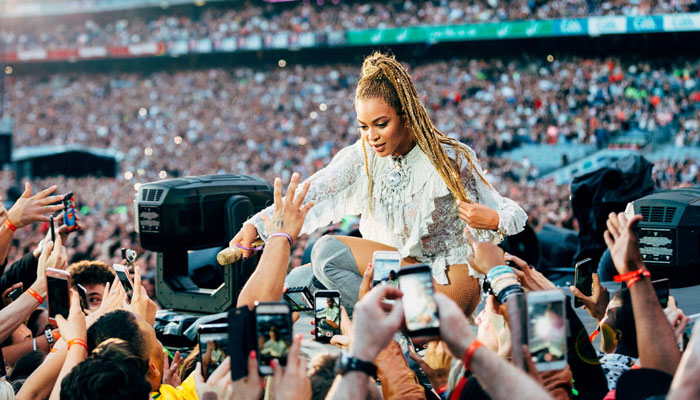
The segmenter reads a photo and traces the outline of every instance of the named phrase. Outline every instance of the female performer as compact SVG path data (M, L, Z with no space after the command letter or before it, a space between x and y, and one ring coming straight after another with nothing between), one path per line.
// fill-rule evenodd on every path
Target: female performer
M480 301L479 274L468 266L467 256L472 252L464 236L464 230L468 225L479 240L500 241L504 235L511 235L523 230L527 217L525 213L513 200L501 197L487 181L472 149L440 132L432 123L407 72L395 58L378 53L365 58L355 96L355 107L361 139L338 152L329 165L309 178L310 185L304 202L315 202L307 215L301 233L309 233L335 222L347 215L361 215L359 228L363 238L324 235L314 246L312 253L312 266L315 277L328 288L341 290L345 304L354 304L364 272L376 250L399 250L405 264L424 262L431 265L436 288L456 301L469 316ZM273 207L268 207L246 222L229 244L249 247L258 236L264 239L273 232L266 231L260 214L272 215ZM352 255L351 261L343 264L347 271L329 270L328 254L338 254L339 248Z

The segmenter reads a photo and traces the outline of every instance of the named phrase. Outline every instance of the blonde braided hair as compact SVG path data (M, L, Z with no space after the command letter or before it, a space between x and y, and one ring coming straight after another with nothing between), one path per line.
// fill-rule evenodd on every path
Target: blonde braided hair
M375 52L364 60L359 81L356 89L355 100L379 98L385 101L394 108L409 131L414 141L419 147L430 159L432 163L454 197L461 201L472 203L462 183L460 175L462 159L466 159L469 164L471 175L475 172L487 186L492 187L474 166L473 161L466 147L456 140L445 135L434 126L420 100L412 80L404 68L393 56L389 56L379 52ZM369 168L365 139L363 138L363 148L365 159L365 168L369 182L370 210L373 184ZM442 144L452 145L457 154L456 161L452 162L447 155Z

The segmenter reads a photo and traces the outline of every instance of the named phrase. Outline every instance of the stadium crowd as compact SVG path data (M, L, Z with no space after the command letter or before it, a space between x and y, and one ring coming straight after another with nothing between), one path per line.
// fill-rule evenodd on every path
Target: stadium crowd
M259 399L263 394L272 399L339 399L362 398L411 399L535 398L540 399L605 398L641 398L668 394L668 399L693 399L700 395L698 358L700 351L700 328L696 328L687 345L681 338L689 320L671 297L665 309L661 307L642 260L634 225L640 219L611 213L605 238L618 274L624 274L629 291L610 295L593 275L594 296L585 296L572 287L571 292L582 301L603 330L600 357L588 337L588 333L566 296L564 313L570 329L564 329L569 353L562 367L543 371L535 365L526 345L519 349L511 347L508 309L517 304L508 300L512 293L551 291L557 287L524 260L510 255L490 242L479 242L467 233L468 243L475 252L470 264L494 284L474 327L456 303L438 292L433 297L439 312L439 340L419 352L402 349L400 329L405 322L401 289L386 284L371 288L372 270L364 274L359 301L353 308L352 318L343 312L340 332L331 342L344 350L345 356L296 336L288 343L281 339L288 351L284 369L278 361L272 362L272 379L264 386L258 371L258 349L241 358L233 350L212 372L196 362L200 349L196 346L186 358L165 352L154 331L156 307L143 282L139 265L134 269L131 301L110 267L95 258L71 265L65 247L78 245L64 226L57 226L56 241L46 239L41 246L7 268L0 280L3 302L0 312L0 345L7 377L0 380L0 398L90 399L97 393L108 399ZM289 264L290 242L270 238L257 265L258 277L247 281L238 299L238 307L282 298L284 275L271 273ZM38 223L47 223L47 214L61 211L62 206L50 205L62 199L52 187L32 195L29 190L0 216L0 258L4 258L16 232ZM69 271L72 285L85 285L91 297L82 307L77 289L70 292L70 308L53 323L47 321L46 310L39 305L59 301L47 288L48 268ZM296 239L309 208L300 208L304 194L294 202L277 199L275 217L282 232ZM334 366L339 357L350 356L377 367L340 367L350 372L336 375ZM262 291L261 279L275 281L279 289ZM509 279L508 293L495 285L496 270L501 280ZM524 369L510 363L515 354L524 354ZM16 287L27 289L12 301L7 292ZM231 370L247 371L234 381ZM384 298L396 299L388 311ZM557 329L546 324L538 329Z
M300 66L191 70L145 74L54 74L48 77L14 74L7 82L10 115L15 119L15 147L74 144L115 149L124 153L120 176L113 178L48 178L35 183L40 186L56 184L75 193L81 214L93 216L86 221L81 247L69 247L71 260L93 257L115 261L120 247L139 247L134 234L132 204L135 184L176 176L224 173L259 175L269 181L277 174L288 180L292 168L307 177L327 163L338 150L358 139L352 100L357 71L350 65ZM601 147L617 133L633 128L652 132L663 127L680 127L679 131L690 138L698 136L698 63L668 67L611 60L571 58L551 62L534 60L525 61L460 59L422 64L410 69L424 102L439 130L472 146L500 191L523 205L535 227L548 223L575 228L569 205L569 190L530 182L540 173L529 160L512 161L496 156L523 143L596 143ZM30 237L12 245L11 256L24 253L43 236L47 226L36 226ZM0 192L5 193L16 184L12 171L0 174ZM676 178L662 177L661 182L698 182L695 171ZM149 271L156 261L149 255L147 265Z
M122 46L147 42L162 42L168 44L178 41L195 41L208 38L217 43L225 38L252 34L279 33L319 33L340 32L353 29L386 28L401 26L461 24L531 19L570 18L601 15L643 15L699 11L700 7L696 0L679 0L667 2L630 0L621 1L523 0L503 2L493 1L435 1L416 0L412 1L363 2L349 1L325 2L322 6L311 2L299 2L293 6L273 4L251 6L247 1L229 8L211 7L193 17L191 10L181 14L175 9L161 13L126 17L116 14L90 16L76 21L74 16L64 22L54 23L56 17L52 16L52 23L47 25L43 18L6 20L0 32L6 51L20 51L41 48L46 50L96 46Z

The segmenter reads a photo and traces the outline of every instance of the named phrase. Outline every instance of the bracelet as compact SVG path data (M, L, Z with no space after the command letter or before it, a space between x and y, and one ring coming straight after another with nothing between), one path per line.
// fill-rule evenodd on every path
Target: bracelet
M52 330L50 329L46 329L44 332L46 338L49 346L51 348L53 347L55 343L55 339L52 333Z
M44 298L33 289L31 287L29 288L28 288L26 292L33 296L39 303L39 304L43 304L45 300L44 299Z
M644 277L650 277L651 274L646 268L642 268L637 270L631 271L624 274L614 276L614 281L617 282L623 282L623 281L627 283L627 287L629 288Z
M88 347L86 342L84 340L76 338L77 339L72 339L68 341L68 348L66 349L70 350L70 349L73 344L77 344L85 348L86 351L88 351Z
M442 395L444 393L448 390L448 385L446 384L436 389L435 390L438 395Z
M293 240L289 234L281 232L277 232L279 233L274 233L268 236L267 240L269 241L271 238L276 237L285 237L288 241L290 246L292 246L293 242Z
M5 221L5 225L13 232L16 232L17 228L10 220L8 217Z
M467 348L463 357L462 362L463 360L463 365L466 371L470 371L470 364L471 360L475 353L477 349L483 345L479 340L475 339Z

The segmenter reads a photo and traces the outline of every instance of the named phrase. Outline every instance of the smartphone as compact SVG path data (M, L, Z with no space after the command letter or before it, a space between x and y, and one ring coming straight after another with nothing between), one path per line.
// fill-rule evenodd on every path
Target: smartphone
M76 284L76 287L79 294L81 308L83 311L90 310L88 297L87 292L87 290L80 284Z
M400 269L400 265L402 258L398 251L375 251L373 255L372 268L373 266L373 272L372 287L376 286L383 282L394 286L398 286L398 273Z
M66 227L68 232L74 231L77 227L76 222L76 213L73 192L68 192L64 197L63 201L64 205L63 222Z
M538 371L563 369L567 364L567 326L565 314L565 296L561 291L557 290L531 292L527 293L527 320L528 342L531 358Z
M50 231L50 236L52 243L55 243L56 238L55 234L54 223L54 217L52 216L50 216L50 223L49 227Z
M253 314L247 305L229 311L228 318L228 348L230 360L231 380L235 382L240 379L248 376L248 359L250 351L256 350Z
M12 303L15 300L20 297L23 292L23 288L21 287L19 287L14 289L8 293L8 297Z
M133 293L133 286L129 278L129 273L126 266L119 264L113 264L113 268L125 291L129 302L131 301Z
M437 306L433 298L434 290L431 269L427 264L418 264L405 267L398 271L398 285L403 294L402 298L406 328L409 337L438 337L440 324Z
M303 286L299 287L288 288L283 295L283 300L289 304L291 308L292 312L309 311L313 309L313 297L307 287Z
M56 323L55 316L60 315L67 319L69 314L70 306L70 294L69 290L70 286L70 273L66 271L51 268L47 268L45 272L47 284L47 305L49 316L49 322L55 325Z
M281 366L286 366L288 351L292 341L292 334L291 311L290 306L286 303L258 303L255 307L255 325L259 373L262 375L271 375L273 371L270 362L276 358Z
M592 258L587 258L575 264L575 287L581 291L585 296L592 296L592 276L594 264ZM582 301L578 297L574 297L574 307L580 307L584 305Z
M317 291L314 296L315 320L315 341L328 344L333 336L341 333L340 326L341 319L340 302L340 293L336 290L325 290L321 291Z
M202 371L202 377L206 380L226 358L228 353L228 324L221 323L219 324L210 324L200 325L198 332L198 340L200 352L198 356Z

